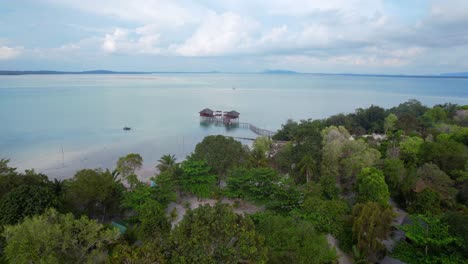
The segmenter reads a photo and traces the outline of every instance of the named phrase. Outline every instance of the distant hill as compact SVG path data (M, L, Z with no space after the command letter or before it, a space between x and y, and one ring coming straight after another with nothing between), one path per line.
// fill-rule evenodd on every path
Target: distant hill
M0 71L0 75L18 75L35 74L39 75L46 74L150 74L150 72L121 72L115 71L101 70L81 71L77 72L69 71L54 71L44 70L40 70L38 71Z
M274 70L269 70L269 69L264 71L261 73L268 74L298 74L298 72L287 70L278 70L280 69Z
M21 75L34 74L38 75L47 74L104 74L102 75L109 74L151 74L155 73L166 74L170 74L175 73L173 74L181 73L179 74L190 73L220 73L216 71L204 72L165 72L161 71L157 72L151 72L129 71L117 71L101 70L79 71L55 71L43 70L39 70L37 71L0 71L0 75Z
M441 74L441 76L450 77L468 77L468 72L459 72L457 73L447 73Z

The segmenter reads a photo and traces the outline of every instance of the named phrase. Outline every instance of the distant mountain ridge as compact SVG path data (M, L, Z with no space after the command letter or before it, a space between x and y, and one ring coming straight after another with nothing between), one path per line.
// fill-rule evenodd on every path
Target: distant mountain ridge
M28 71L0 70L0 75L22 75L35 74L39 75L44 74L78 74L76 75L85 74L94 74L98 75L115 74L202 74L235 73L242 73L251 74L254 72L232 72L210 71L156 71L147 72L145 71L120 71L100 70L78 71L56 71L46 70ZM340 76L373 77L389 77L412 78L468 78L468 72L448 73L428 75L416 75L394 74L366 74L344 73L314 73L298 72L289 70L275 69L268 69L261 72L255 72L258 74L271 74L286 75L303 74L331 76Z
M452 77L468 77L468 72L458 72L456 73L447 73L441 74L441 76Z
M281 70L279 69L273 70L268 69L264 71L261 73L268 74L299 74L299 72L287 70Z

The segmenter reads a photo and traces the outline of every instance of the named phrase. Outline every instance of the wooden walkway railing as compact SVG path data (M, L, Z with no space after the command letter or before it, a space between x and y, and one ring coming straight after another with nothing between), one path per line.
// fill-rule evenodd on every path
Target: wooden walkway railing
M275 133L275 132L268 130L259 128L251 123L239 122L226 123L223 119L213 118L203 117L202 121L218 124L222 124L228 127L236 127L247 128L251 130L254 133L260 136L272 137Z

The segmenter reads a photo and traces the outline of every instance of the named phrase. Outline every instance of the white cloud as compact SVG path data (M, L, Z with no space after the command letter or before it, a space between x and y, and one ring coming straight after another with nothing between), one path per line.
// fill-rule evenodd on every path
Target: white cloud
M193 5L189 2L183 3L175 1L153 0L98 0L47 0L50 2L60 5L69 7L91 13L108 16L130 21L135 21L143 23L152 23L164 26L178 26L197 21L202 15L204 8L197 5Z
M296 0L257 0L247 1L227 0L223 1L207 0L200 1L180 0L44 0L55 4L96 15L101 19L108 19L107 24L114 23L119 26L113 30L106 27L89 28L85 26L81 29L99 40L92 47L107 54L115 53L128 55L143 54L168 55L165 57L230 57L229 61L239 55L254 55L258 58L277 58L288 65L270 68L294 68L294 64L305 66L318 65L355 68L368 66L390 68L424 64L426 68L443 62L466 66L464 61L454 59L460 54L468 54L468 2L464 0L419 0L420 4L405 1L396 3L385 0ZM77 52L86 46L79 42L61 46L62 51ZM438 54L451 54L452 49L457 50L457 54L446 56L452 58L443 60ZM421 10L413 11L404 8L421 6ZM258 67L267 69L267 65Z
M156 54L160 53L160 49L157 46L159 39L159 34L142 30L137 29L132 31L125 29L119 28L115 28L111 34L106 34L104 38L101 46L102 50L108 53L127 53ZM133 38L129 35L137 35Z
M259 28L259 24L254 20L244 17L234 13L227 12L220 15L213 13L206 17L204 20L192 35L181 45L175 45L171 47L177 54L188 56L199 56L226 55L236 53L245 52L253 46L253 36Z
M13 47L15 48L4 46L0 46L0 60L5 60L12 59L20 55L22 51L23 48L21 47Z

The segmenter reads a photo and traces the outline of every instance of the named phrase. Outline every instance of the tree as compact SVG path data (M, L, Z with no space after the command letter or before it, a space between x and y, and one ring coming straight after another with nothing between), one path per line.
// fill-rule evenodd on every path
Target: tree
M332 126L326 128L322 130L323 143L323 154L321 168L322 175L328 176L332 176L336 178L339 176L340 166L339 162L342 155L342 150L345 143L349 140L350 136L349 132L343 127L336 127Z
M112 255L110 256L109 263L114 264L152 264L156 263L160 264L164 264L168 263L164 250L161 245L157 242L150 241L146 241L141 245L136 245L130 246L127 244L118 244L112 251Z
M152 178L156 186L152 187L152 192L154 193L155 199L165 207L171 202L175 201L177 197L175 182L173 177L170 173L166 171L166 172L160 174L153 178Z
M301 213L303 218L312 224L317 231L324 233L330 233L337 236L343 228L346 218L350 211L346 202L342 200L337 199L329 200L325 200L318 196L313 196L305 199L301 206Z
M391 113L385 118L384 123L384 130L386 134L389 130L390 131L394 130L396 124L398 120L398 118L395 114Z
M85 169L77 172L73 178L66 181L65 186L64 199L66 207L71 211L77 215L85 214L92 218L100 218L103 220L110 215L120 212L120 202L124 188L122 184L114 181L113 175L107 171Z
M156 167L159 171L161 173L167 172L171 174L176 172L178 165L178 164L176 161L175 155L165 154L167 155L163 155L158 161L158 163Z
M197 144L192 158L196 160L202 160L206 162L219 176L224 176L227 171L232 168L240 165L246 162L247 158L247 154L245 150L240 142L233 139L219 135L217 136L208 136L204 138L202 142ZM218 182L221 180L219 178Z
M453 182L449 176L446 173L439 169L437 165L429 163L427 163L419 167L417 171L418 180L415 191L418 192L422 191L426 188L431 188L439 193L440 193L442 199L449 203L454 199L456 194L456 190L452 186Z
M388 185L390 191L393 195L397 195L401 191L400 187L403 181L406 176L406 169L402 160L398 159L385 159L384 163L383 172L385 176L385 180Z
M3 196L12 191L16 188L24 185L42 187L49 188L52 184L46 175L39 173L37 173L33 170L28 170L24 173L20 173L16 172L16 169L8 167L7 160L0 160L0 200Z
M356 120L357 124L361 127L367 132L374 133L372 132L380 133L384 131L384 126L385 110L378 106L371 105L369 108L365 109L360 108L356 110Z
M362 140L348 140L344 145L342 151L342 158L340 162L341 171L341 182L343 187L348 190L354 186L356 179L356 177L364 168L374 166L377 162L380 159L381 155L379 151L373 148L369 147L369 145Z
M299 206L299 204L302 199L301 193L297 188L292 180L286 177L282 177L274 170L270 168L256 168L248 170L246 169L240 168L231 172L227 182L227 194L231 197L242 198L261 203L266 204L267 208L282 212L287 212Z
M254 225L250 219L234 213L229 205L217 203L213 208L209 205L203 205L194 210L188 210L181 222L176 226L171 234L171 262L176 263L262 263L266 261L266 251L263 238L256 233Z
M139 223L137 228L137 232L140 238L161 243L163 239L167 236L170 230L171 226L166 216L164 209L156 200L148 199L140 205L136 210L138 217Z
M258 219L257 228L260 234L265 235L265 246L268 247L268 263L302 263L306 264L321 263L332 263L337 260L336 252L328 245L325 235L317 233L312 224L306 221L295 219L289 216L284 216L265 214L254 217Z
M436 106L431 109L427 110L423 116L424 118L428 119L431 123L432 124L440 122L443 122L447 120L447 114L443 108L439 106Z
M393 219L393 212L391 208L384 208L375 202L367 202L365 203L359 203L354 206L352 211L353 227L352 225L353 238L356 244L356 247L360 254L366 258L373 254L377 253L384 248L380 241L386 238L390 230Z
M15 224L22 221L25 217L43 213L43 212L50 207L54 207L58 205L58 199L51 188L40 186L22 185L7 193L0 201L0 221L0 225L10 224Z
M456 170L464 170L466 162L468 159L468 147L454 140L448 139L442 135L437 138L436 142L432 142L428 141L422 144L419 157L422 163L434 163L441 169L449 174Z
M309 183L309 182L312 176L313 177L315 169L316 169L316 162L312 158L310 155L305 155L302 159L300 163L298 165L301 173L305 175L306 177L306 182Z
M75 220L72 214L59 214L55 209L51 209L41 215L28 218L20 224L13 226L6 226L5 230L3 234L6 240L6 245L4 252L7 260L11 263L102 263L106 261L107 255L107 245L118 238L119 234L118 229L107 229L102 225L84 216Z
M449 226L440 221L440 218L417 215L410 216L411 224L404 225L400 228L405 232L406 237L413 243L415 247L414 254L426 256L430 255L435 255L439 253L456 241L456 238L451 236L449 233ZM398 255L398 250L395 254ZM419 253L424 252L423 255Z
M453 248L457 251L460 251L462 256L466 259L468 256L468 213L466 212L451 211L444 214L441 220L444 224L448 225L450 235L456 238L456 248Z
M270 138L263 136L261 136L256 138L253 144L253 150L263 154L264 158L268 158L270 153L273 142L272 141Z
M414 137L410 137L405 139L400 142L400 149L401 155L403 160L410 164L416 164L418 161L418 157L421 147L424 142L422 138L415 136Z
M408 211L413 214L421 214L430 216L431 215L437 215L441 213L441 197L439 193L435 191L430 188L426 188L422 191L417 193L416 194L414 199L408 208Z
M368 168L364 168L358 176L357 179L357 201L361 203L370 202L375 202L384 207L388 206L389 194L388 187L386 183L384 177L383 172L375 168L370 167Z
M216 175L213 174L212 169L205 161L201 160L194 160L190 159L183 162L181 167L182 173L181 183L183 190L194 194L199 197L203 198L207 198L211 196L213 191L215 187L216 179Z
M118 161L117 162L117 170L126 178L131 175L134 175L136 170L140 169L142 165L143 161L142 157L138 154L134 153L130 153L124 157L120 157Z

